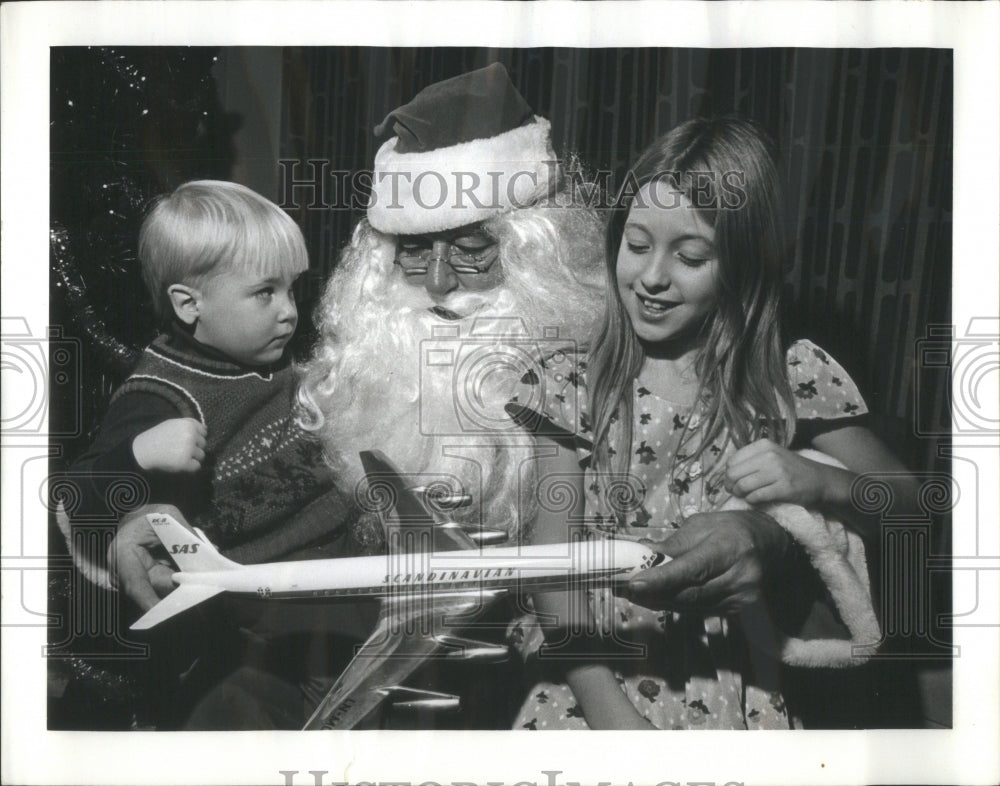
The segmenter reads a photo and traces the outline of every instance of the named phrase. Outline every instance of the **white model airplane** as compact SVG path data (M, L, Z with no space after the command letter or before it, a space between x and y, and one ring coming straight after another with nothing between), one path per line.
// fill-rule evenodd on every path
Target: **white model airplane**
M482 546L506 537L504 533L466 528L447 519L445 512L468 502L468 497L436 495L426 487L410 487L382 455L370 451L361 455L370 489L381 490L388 502L380 512L390 546L388 555L241 565L223 557L200 530L191 530L167 512L146 515L179 571L172 576L179 586L130 627L145 630L225 591L267 599L295 598L382 599L377 627L315 710L304 728L350 729L357 725L388 697L410 707L458 707L458 697L403 687L401 683L425 660L441 650L448 657L489 660L507 658L507 647L459 638L447 631L471 623L492 601L511 592L560 590L628 581L632 575L667 559L639 543L610 540L582 540L570 543L509 547Z

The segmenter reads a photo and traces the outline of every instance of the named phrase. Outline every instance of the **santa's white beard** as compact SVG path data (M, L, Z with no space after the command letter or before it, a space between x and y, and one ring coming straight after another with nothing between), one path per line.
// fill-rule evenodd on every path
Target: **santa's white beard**
M394 244L362 224L331 281L323 300L320 326L323 338L305 371L300 399L314 415L312 427L318 428L330 462L342 487L360 501L365 500L360 450L380 450L406 477L407 485L449 484L453 492L471 495L473 504L450 512L450 516L461 523L505 530L512 536L525 530L535 514L533 439L515 426L505 410L520 379L544 356L558 349L573 351L576 341L584 340L602 306L593 270L573 287L562 285L557 301L531 270L517 278L508 275L500 287L482 293L463 291L436 303L422 287L411 286L393 263ZM442 306L459 319L444 318L431 310Z

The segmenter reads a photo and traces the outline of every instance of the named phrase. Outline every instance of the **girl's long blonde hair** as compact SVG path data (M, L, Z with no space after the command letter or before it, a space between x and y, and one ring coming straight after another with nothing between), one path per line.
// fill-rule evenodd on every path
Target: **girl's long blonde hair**
M691 455L674 458L674 470L683 462L693 462L720 436L739 447L763 436L787 446L794 431L794 409L779 328L781 266L778 221L777 179L767 139L755 125L739 118L725 117L712 120L696 119L681 124L648 147L630 171L629 183L637 189L648 183L669 178L714 229L718 263L716 309L703 328L704 339L695 359L700 399L706 408L703 438ZM633 386L645 359L644 349L632 327L619 292L616 275L618 254L632 199L613 208L606 228L607 307L603 324L588 357L588 376L595 446L593 466L600 473L628 472L632 452ZM608 447L612 424L618 421L623 439L614 461Z

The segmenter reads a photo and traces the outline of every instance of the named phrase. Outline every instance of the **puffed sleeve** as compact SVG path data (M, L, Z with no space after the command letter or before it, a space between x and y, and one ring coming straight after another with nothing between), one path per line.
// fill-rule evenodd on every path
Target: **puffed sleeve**
M786 355L789 380L795 402L797 418L801 420L830 420L865 415L868 409L855 383L839 363L823 350L808 340L798 340L790 346Z
M522 426L537 434L572 439L579 449L589 453L591 442L591 430L589 414L587 409L586 362L582 354L556 351L541 359L535 367L525 372L516 386L506 408L509 415Z

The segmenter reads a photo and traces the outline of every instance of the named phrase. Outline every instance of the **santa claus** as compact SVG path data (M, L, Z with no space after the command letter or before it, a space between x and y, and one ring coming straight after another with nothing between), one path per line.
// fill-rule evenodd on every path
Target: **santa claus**
M543 380L536 364L556 362L586 343L603 310L603 237L599 218L564 175L550 143L548 121L534 114L499 64L432 85L386 117L375 134L388 137L376 154L370 203L327 286L319 312L320 341L304 371L299 400L310 415L305 426L319 431L336 474L364 508L368 503L358 451L377 449L420 485L438 484L445 494L469 495L472 503L452 513L462 523L515 533L529 526L535 505L531 463L532 440L505 413L515 383L523 379ZM374 525L360 535L372 545L381 535Z

